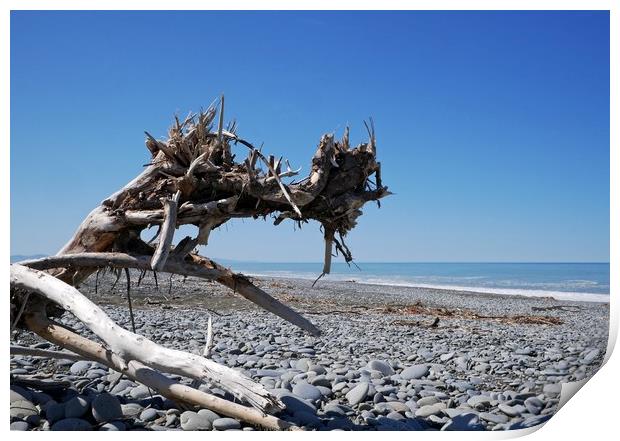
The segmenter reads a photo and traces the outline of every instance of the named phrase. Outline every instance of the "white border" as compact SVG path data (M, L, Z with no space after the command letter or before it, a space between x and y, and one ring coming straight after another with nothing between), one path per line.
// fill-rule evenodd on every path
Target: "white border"
M146 6L154 10L221 9L277 9L312 10L356 9L479 10L489 9L502 10L573 10L577 9L600 10L610 10L611 32L611 106L610 121L617 122L619 114L618 64L620 35L620 9L617 2L597 0L585 1L578 0L562 1L543 0L501 1L460 1L456 0L414 1L409 2L388 0L374 2L365 0L347 1L304 0L295 2L275 1L253 2L249 1L203 2L185 0L169 1L156 0L148 2L132 0L91 1L87 2L73 0L57 1L50 5L49 1L8 0L3 2L0 26L1 67L0 93L3 111L0 118L0 132L3 142L0 164L2 216L2 242L8 246L10 239L10 181L9 177L10 151L10 76L9 66L10 10L80 9L115 10L142 9ZM579 397L568 402L542 429L531 435L530 439L608 439L616 419L617 398L619 393L617 374L620 370L620 362L617 354L610 358L617 337L618 325L618 302L614 299L618 294L620 263L618 247L620 231L620 222L618 180L617 174L620 157L618 150L618 130L612 122L610 137L611 142L610 157L611 186L610 217L611 233L610 265L611 269L610 338L606 357L607 363L579 393ZM434 437L471 440L482 439L514 438L524 432L504 432L473 433L391 432L388 436L403 439ZM265 432L252 434L255 438L324 436L333 439L341 437L370 439L377 436L377 432L353 433L334 432L308 433L298 434ZM230 438L240 435L231 433L214 433L204 434L193 432L179 435L188 438L205 437ZM0 267L4 287L8 286L9 252L5 250ZM118 433L113 436L151 437L168 437L171 433L136 432ZM54 438L80 438L85 435L66 432L59 434L51 433L44 435ZM36 436L32 432L20 434L11 432L13 438ZM7 395L9 389L6 377L2 376L2 389ZM8 359L8 338L4 338L4 360ZM5 300L3 304L4 317L8 317ZM96 437L109 437L110 435L92 433Z

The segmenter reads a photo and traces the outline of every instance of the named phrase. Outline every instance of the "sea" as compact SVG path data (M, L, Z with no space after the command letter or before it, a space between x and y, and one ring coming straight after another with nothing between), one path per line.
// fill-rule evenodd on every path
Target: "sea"
M365 284L444 289L467 292L540 297L551 297L561 300L601 302L609 302L610 294L610 270L609 263L405 263L372 263L356 262L357 266L339 262L332 264L331 273L323 278L328 281L352 281ZM288 278L315 279L322 272L322 263L274 263L229 261L225 264L236 271L249 275Z

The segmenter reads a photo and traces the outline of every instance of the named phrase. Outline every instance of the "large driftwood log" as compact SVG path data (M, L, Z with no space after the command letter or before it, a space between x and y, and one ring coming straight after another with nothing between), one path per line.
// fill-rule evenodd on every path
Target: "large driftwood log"
M71 349L75 354L71 356L63 354L51 354L64 358L78 358L96 361L123 373L132 380L137 381L151 388L167 398L211 409L221 414L226 415L269 430L298 430L296 426L273 416L264 414L263 412L234 403L179 383L152 369L135 360L126 363L114 355L105 347L57 325L48 319L41 308L34 308L26 314L25 321L31 330L47 340L60 346Z
M141 336L121 328L109 318L105 312L73 287L46 273L15 264L11 266L10 280L13 287L36 293L60 306L80 320L94 333L105 342L121 367L125 370L128 363L133 360L137 360L149 367L162 371L180 375L202 381L211 380L217 383L236 397L251 404L259 409L268 410L274 408L282 408L282 404L272 396L259 384L240 374L236 371L207 359L187 352L165 348Z
M288 219L300 225L314 219L322 225L325 242L323 274L329 274L333 249L349 262L354 258L343 239L355 225L365 202L376 201L390 194L381 181L380 165L376 160L376 138L373 124L367 125L369 141L350 148L348 127L340 141L332 133L323 136L313 157L309 175L300 181L288 183L284 180L296 176L300 170L293 170L288 161L264 153L236 135L234 123L224 128L224 100L222 96L217 127L212 126L218 112L215 106L174 123L166 140L158 140L147 133L146 145L152 157L142 173L91 211L72 237L56 256L11 266L11 331L16 326L27 327L45 338L81 354L93 357L172 397L184 396L196 404L219 409L223 404L194 389L172 383L158 372L173 372L200 380L207 378L216 382L243 401L262 411L278 410L282 404L262 387L237 372L195 355L164 348L115 324L96 306L74 288L99 268L134 268L194 276L214 280L267 310L314 335L320 332L310 321L266 293L241 274L237 274L196 253L196 247L207 244L211 231L233 218L273 216L275 226ZM107 344L107 348L54 325L47 316L57 311L70 311ZM269 428L289 427L278 420L261 420L254 410L240 406L225 414L244 419ZM188 224L198 226L197 237L185 237L173 246L176 227ZM155 245L142 240L141 231L153 226L159 227ZM231 151L231 144L239 144L247 148L248 157L237 163Z

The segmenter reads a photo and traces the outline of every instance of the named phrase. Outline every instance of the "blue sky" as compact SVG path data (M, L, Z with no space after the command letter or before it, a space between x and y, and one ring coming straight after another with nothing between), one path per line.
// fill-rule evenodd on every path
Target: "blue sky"
M240 134L275 154L284 154L306 173L321 134L334 131L339 135L349 122L354 144L364 140L363 118L374 116L384 181L396 195L384 200L381 209L368 204L357 228L350 233L349 243L358 261L609 261L609 17L608 12L13 12L11 20L11 254L56 253L92 208L139 173L149 156L144 144L143 129L164 136L175 111L181 115L206 106L220 93L226 93L227 117L238 119ZM286 221L278 227L262 221L236 220L214 233L205 255L230 259L276 261L321 261L322 235L313 223L296 232Z

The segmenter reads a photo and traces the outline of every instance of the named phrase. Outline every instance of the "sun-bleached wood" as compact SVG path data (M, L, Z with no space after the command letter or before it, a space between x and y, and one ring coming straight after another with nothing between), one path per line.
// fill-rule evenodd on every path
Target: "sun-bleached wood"
M11 323L18 327L33 329L33 308L52 302L64 309L78 314L87 326L115 349L108 354L110 362L126 369L135 364L149 366L137 370L135 375L146 370L163 382L158 372L178 372L194 378L212 377L259 409L278 409L280 404L269 395L263 396L264 389L245 377L236 377L229 370L202 357L192 358L161 347L106 320L77 290L71 290L61 283L77 287L90 275L102 268L134 268L194 276L213 280L313 335L319 335L320 331L314 324L255 285L249 279L198 254L197 246L206 246L212 232L232 219L247 218L255 219L272 217L276 226L287 220L301 226L310 221L320 222L324 233L324 275L330 272L333 248L348 263L354 259L344 240L356 224L364 204L381 199L391 194L381 181L381 165L376 159L377 144L374 123L367 124L368 141L351 148L349 127L340 141L331 133L321 137L311 162L308 175L295 183L284 180L298 174L282 156L269 155L236 134L236 122L224 127L224 97L220 98L219 107L215 104L182 120L176 117L166 139L156 139L146 131L146 146L151 155L149 162L136 178L104 200L88 214L71 238L55 257L24 263L47 274L16 266L11 271L14 282L11 286ZM198 235L181 239L176 247L172 245L176 227L190 224L198 227ZM155 246L142 240L141 233L152 225L160 228ZM96 344L73 333L63 334L68 348L78 346L77 342ZM247 147L247 159L235 159L239 152L232 153L232 145ZM58 308L48 308L51 315L62 313ZM171 385L169 389L178 391L181 385ZM280 170L285 162L287 171Z
M105 342L116 356L122 366L133 360L137 360L150 367L162 371L176 374L202 381L209 380L216 383L239 399L263 411L276 407L282 407L281 403L262 386L234 370L197 355L164 347L141 336L124 329L111 320L104 311L73 287L46 273L13 263L10 273L11 286L36 293L57 304L80 320L95 334Z
M57 325L48 319L41 309L34 309L28 313L25 320L31 330L52 343L69 349L82 359L90 360L99 362L126 375L130 379L141 383L167 398L210 409L219 414L225 415L268 430L300 430L299 427L253 408L240 405L182 384L169 378L153 369L135 360L126 363L108 349L99 344L83 337Z

